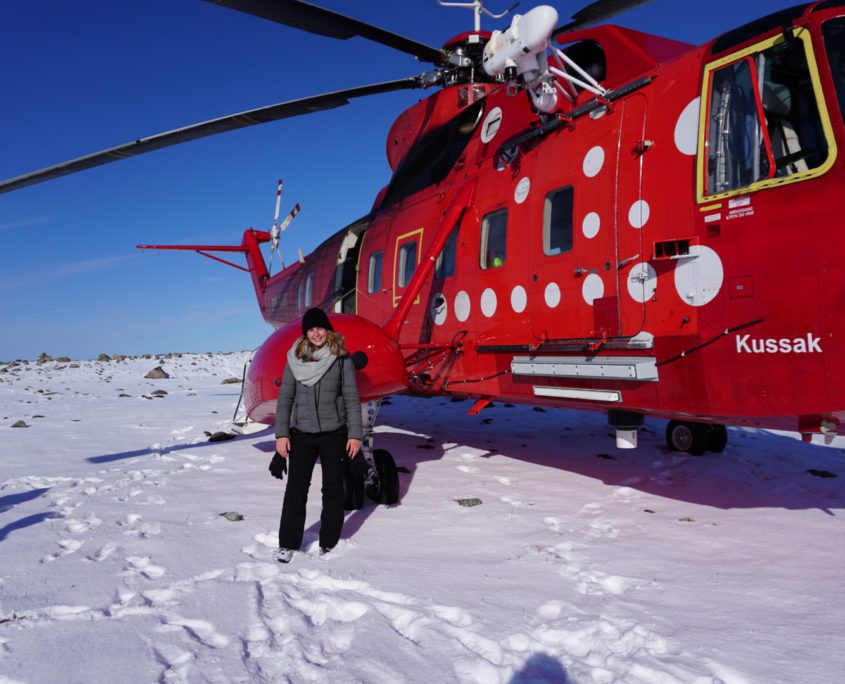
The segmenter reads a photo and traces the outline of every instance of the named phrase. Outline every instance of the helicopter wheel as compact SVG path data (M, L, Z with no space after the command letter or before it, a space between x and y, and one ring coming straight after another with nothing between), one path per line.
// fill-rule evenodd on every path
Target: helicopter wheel
M383 449L374 449L373 454L373 459L377 475L376 481L367 488L367 495L377 503L390 505L397 503L399 499L399 483L398 472L393 458L389 452Z
M708 425L707 438L707 450L714 453L722 453L726 448L728 441L728 435L727 428L721 424L714 424L709 426Z
M666 441L670 450L688 453L692 455L702 455L709 447L710 426L700 423L671 420L667 426L666 431Z

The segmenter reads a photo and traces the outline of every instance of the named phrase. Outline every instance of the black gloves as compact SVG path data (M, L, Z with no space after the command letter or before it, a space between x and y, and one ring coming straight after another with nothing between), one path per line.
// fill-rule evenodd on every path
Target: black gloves
M282 480L287 472L288 467L287 464L287 458L282 456L277 452L275 452L269 466L269 470L273 477Z

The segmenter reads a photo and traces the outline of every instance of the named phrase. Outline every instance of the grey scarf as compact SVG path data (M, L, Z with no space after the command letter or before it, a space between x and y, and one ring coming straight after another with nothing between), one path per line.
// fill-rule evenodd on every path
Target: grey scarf
M317 350L310 361L297 358L295 351L300 341L298 340L287 353L287 362L293 374L296 381L308 387L315 385L319 381L334 362L337 357L332 354L327 344Z

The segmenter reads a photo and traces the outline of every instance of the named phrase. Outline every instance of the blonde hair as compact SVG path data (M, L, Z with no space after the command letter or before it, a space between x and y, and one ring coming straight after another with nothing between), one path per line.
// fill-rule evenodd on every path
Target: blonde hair
M339 357L345 355L347 352L344 345L344 338L342 334L331 330L326 330L326 342L332 355ZM298 359L303 360L312 357L316 352L318 348L313 345L307 338L307 336L302 336L298 342L295 350L295 354Z

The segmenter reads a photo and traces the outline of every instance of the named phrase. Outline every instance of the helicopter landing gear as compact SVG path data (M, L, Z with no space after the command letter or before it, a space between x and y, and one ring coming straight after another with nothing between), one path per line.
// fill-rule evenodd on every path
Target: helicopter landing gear
M372 453L376 476L366 490L368 496L377 503L389 505L397 503L399 498L399 484L398 473L395 462L391 454L383 449L376 449Z
M363 507L365 494L377 503L390 505L399 502L399 488L398 471L392 455L385 449L373 449L373 429L381 402L381 400L362 403L363 435L360 453L352 460L348 461L344 476L344 506L346 510L357 510Z
M701 455L708 451L716 453L723 452L727 444L728 436L726 426L719 424L707 424L688 421L679 421L671 420L668 424L666 430L666 441L670 450L683 452L693 455Z

